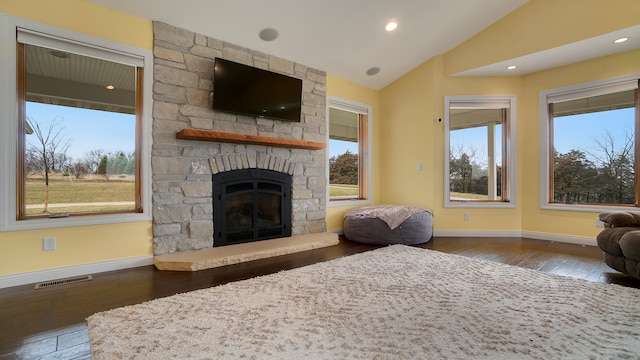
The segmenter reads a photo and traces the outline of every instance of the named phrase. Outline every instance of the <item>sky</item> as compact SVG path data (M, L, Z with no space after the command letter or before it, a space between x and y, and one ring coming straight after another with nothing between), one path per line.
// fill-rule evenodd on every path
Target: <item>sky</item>
M457 150L462 147L463 151L469 155L474 151L478 158L475 162L478 164L486 166L488 154L487 145L487 127L476 127L452 131L450 133L450 147L452 155L456 155ZM497 165L501 165L501 155L502 151L501 146L501 142L497 141L501 139L501 130L502 126L496 126L496 139L495 160Z
M64 138L69 140L70 146L67 154L75 160L82 159L89 150L101 149L112 152L121 150L128 153L135 150L135 115L57 106L27 102L27 116L40 123L43 129L48 129L49 123L55 119L62 125ZM561 117L554 119L555 148L558 152L565 153L573 149L585 151L594 151L594 140L602 140L607 130L617 139L624 139L626 133L633 135L634 108ZM472 130L450 132L450 144L453 149L460 143L466 148L474 147L486 155L486 130L476 129ZM329 156L341 155L348 150L354 154L358 153L358 143L343 141L329 140ZM27 135L27 141L37 141L34 135Z
M27 116L39 123L44 132L49 128L50 122L56 119L63 128L64 139L69 140L70 145L67 155L76 160L82 159L86 152L97 149L102 149L112 152L120 150L127 152L133 152L135 145L135 119L133 115L69 107L57 106L38 103L27 102ZM358 153L358 144L353 142L330 140L329 145L330 156L343 154L348 150L354 154ZM34 135L27 135L27 141L37 141Z
M572 149L581 150L585 152L593 152L595 141L603 141L608 130L615 139L621 139L615 145L622 146L626 133L633 136L634 126L635 108L626 108L628 109L613 110L605 112L599 112L579 115L567 116L554 119L554 134L556 150L561 153L566 153Z
M559 117L554 119L554 146L559 153L566 153L572 150L580 150L586 153L595 151L595 140L603 141L607 129L615 139L620 139L616 143L616 147L622 146L626 132L633 136L635 107L624 109ZM460 143L465 149L472 148L478 149L480 153L487 154L486 145L486 129L480 128L450 132L450 147L455 150Z
M70 146L66 154L76 160L81 160L88 151L102 149L108 152L123 151L128 154L135 150L135 115L110 112L44 104L39 103L27 102L27 116L34 121L39 123L43 132L47 132L51 121L56 120L62 128L63 138L69 141ZM38 140L35 135L27 135L27 141L38 144Z
M336 156L343 154L348 150L354 154L358 154L358 143L338 140L329 139L329 157Z
M133 152L135 145L135 138L134 131L136 118L132 115L70 107L56 106L38 103L27 102L27 115L32 119L38 122L43 130L48 129L50 122L56 119L63 128L64 139L69 140L70 145L67 155L76 160L82 159L87 152L97 149L103 149L110 153L121 150L127 152ZM330 156L343 154L348 150L353 154L358 154L358 143L330 139L329 146ZM27 135L27 141L37 141L34 135Z

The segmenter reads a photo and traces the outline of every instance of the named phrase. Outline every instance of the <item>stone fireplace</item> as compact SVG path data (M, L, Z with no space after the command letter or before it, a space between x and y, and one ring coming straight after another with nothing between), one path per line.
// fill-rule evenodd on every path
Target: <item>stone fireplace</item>
M283 234L299 235L326 232L325 215L326 201L326 150L296 146L304 142L317 144L326 142L326 73L303 65L231 44L155 21L154 30L152 185L153 199L153 242L154 256L214 247L214 234L222 226L219 212L214 214L214 190L218 175L251 169L283 174L290 178L290 227ZM215 57L222 58L303 79L302 113L301 122L290 122L223 113L211 109L213 65ZM220 138L207 139L184 136L186 131L222 134L229 135L233 142ZM274 141L261 142L237 140L246 136ZM276 228L282 219L272 218L269 227ZM271 200L264 200L262 206L275 206Z

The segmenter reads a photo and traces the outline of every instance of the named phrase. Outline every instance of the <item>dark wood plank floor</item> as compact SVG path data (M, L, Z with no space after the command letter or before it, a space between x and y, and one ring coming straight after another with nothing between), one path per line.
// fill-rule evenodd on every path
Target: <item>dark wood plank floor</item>
M0 360L15 359L91 359L85 318L101 311L185 292L258 276L367 251L379 247L355 243L341 239L341 243L336 246L196 272L172 272L155 270L152 266L95 274L92 281L65 285L36 290L31 286L21 286L0 290ZM595 282L614 283L640 289L640 282L608 268L603 262L600 250L594 247L517 238L436 238L420 247L523 267L551 273L580 278Z

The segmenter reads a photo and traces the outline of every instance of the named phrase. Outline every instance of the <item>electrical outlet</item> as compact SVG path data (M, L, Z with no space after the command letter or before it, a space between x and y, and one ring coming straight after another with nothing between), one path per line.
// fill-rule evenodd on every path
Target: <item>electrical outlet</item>
M603 222L598 218L596 218L596 227L604 227L604 222Z
M56 238L54 237L50 237L48 238L44 238L43 241L43 251L48 251L55 250L56 248Z
M470 217L471 219L470 213L464 213L464 221L470 221Z
M416 164L416 170L421 171L423 167L422 162L421 164L420 162Z

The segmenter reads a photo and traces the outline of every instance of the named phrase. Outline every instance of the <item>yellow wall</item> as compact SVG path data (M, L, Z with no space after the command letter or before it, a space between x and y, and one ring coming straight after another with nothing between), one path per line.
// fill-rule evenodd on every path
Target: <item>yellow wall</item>
M378 91L349 82L331 75L327 75L327 94L333 96L353 101L371 106L372 115L372 137L371 141L372 149L372 204L377 203L380 196L380 177L381 169L378 159L380 156L380 112L379 95ZM328 207L326 213L327 230L337 230L342 228L343 222L343 216L345 212L354 207Z
M152 22L138 17L100 6L84 0L1 0L0 5L0 12L81 33L125 44L147 49L152 49L153 43L153 31Z
M401 204L431 207L438 196L434 192L434 185L437 180L433 168L438 165L434 153L437 147L433 142L436 137L435 130L435 118L440 117L436 96L436 69L441 62L439 57L426 62L382 90L380 97L382 116L380 130L383 135L380 140L380 165L383 170L381 174L381 203ZM423 163L423 171L415 170L418 163Z
M444 123L436 120L444 118L444 96L455 95L519 95L521 86L521 78L513 77L491 78L453 78L444 76L444 56L438 56L426 62L390 85L381 90L380 100L383 120L381 126L381 152L380 165L383 170L381 174L381 202L420 206L432 210L434 214L434 229L439 230L467 230L471 229L520 231L520 209L444 209ZM464 213L471 213L471 221L462 221ZM423 170L419 171L415 166L422 162Z
M153 255L151 222L140 222L138 223L129 223L34 230L0 233L0 246L3 250L0 254L0 276L42 270L114 260ZM57 248L53 251L42 251L42 239L46 237L57 237Z
M454 74L471 69L507 60L556 47L583 40L603 34L638 25L640 16L640 0L529 0L528 2L446 54L446 74Z
M9 232L0 232L0 276L83 264L153 255L152 242L151 221L142 222L106 225ZM2 0L0 4L0 12L54 26L146 49L152 49L153 37L151 21L114 11L82 0ZM43 237L57 237L57 247L55 251L42 252L42 241Z

